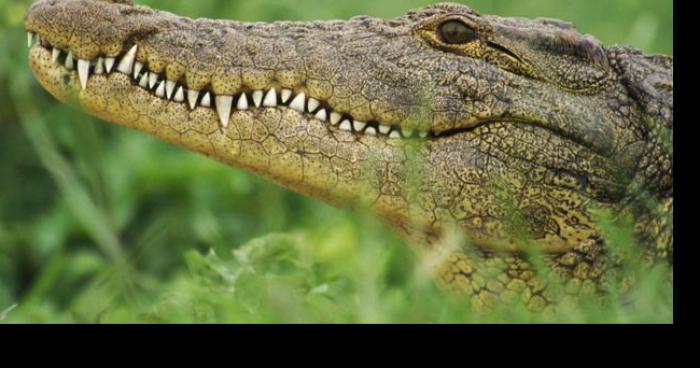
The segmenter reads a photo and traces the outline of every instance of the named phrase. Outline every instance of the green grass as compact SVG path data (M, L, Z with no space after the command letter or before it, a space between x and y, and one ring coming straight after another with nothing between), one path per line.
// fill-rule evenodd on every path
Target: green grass
M0 38L5 52L0 53L0 183L0 322L511 322L673 322L673 286L666 281L669 270L662 266L649 270L632 263L625 270L637 280L636 288L622 299L612 289L609 303L584 302L573 306L564 304L556 314L532 313L519 306L502 307L487 313L473 313L464 298L443 293L433 284L404 242L370 214L333 208L247 174L135 132L107 124L55 101L35 82L27 66L23 17L29 0L0 0ZM483 13L533 17L555 17L573 21L583 32L593 34L606 43L629 43L648 52L672 54L672 1L491 1L468 2ZM318 1L314 7L307 1L223 1L177 1L152 0L139 2L190 16L223 17L251 20L346 18L361 13L392 17L427 1ZM623 248L632 244L624 227L610 221L605 230Z

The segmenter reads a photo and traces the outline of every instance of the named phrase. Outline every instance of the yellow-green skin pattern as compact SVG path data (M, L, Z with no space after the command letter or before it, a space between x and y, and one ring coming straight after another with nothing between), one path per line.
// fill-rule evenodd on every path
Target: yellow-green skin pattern
M42 42L31 45L29 61L38 81L55 97L110 122L129 127L256 174L310 196L340 206L364 203L403 235L423 259L430 260L439 281L448 288L472 293L475 306L487 305L498 298L520 297L535 310L555 302L528 262L523 247L522 230L533 239L545 265L563 279L570 294L596 290L603 285L607 260L604 241L590 211L594 207L634 215L643 259L672 259L671 223L633 203L631 189L642 187L672 216L673 190L672 155L665 150L658 133L673 133L673 58L647 55L626 46L604 47L591 36L579 34L569 23L550 19L531 20L482 15L460 4L435 4L392 20L358 17L345 21L250 23L180 17L122 1L74 0L40 0L29 9L25 29L40 36ZM346 130L288 106L234 108L224 125L216 110L223 106L216 97L271 90L288 90L319 100L322 107L350 119L428 133L425 137L398 138ZM143 88L134 77L115 71L99 74L91 72L83 89L77 71L53 60L52 47L71 52L74 60L120 59L136 44L135 60L145 69L190 90L211 93L211 106L190 105L156 96L155 87ZM464 45L445 44L437 34L440 23L455 18L472 28L478 37ZM446 247L452 230L475 246L465 250Z

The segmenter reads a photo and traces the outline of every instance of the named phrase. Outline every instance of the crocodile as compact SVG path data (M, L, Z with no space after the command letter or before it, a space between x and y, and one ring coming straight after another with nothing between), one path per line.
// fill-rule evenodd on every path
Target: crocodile
M440 3L417 9L391 20L360 16L343 21L249 23L229 20L192 19L134 4L132 0L39 0L31 6L25 19L30 65L38 82L53 96L106 121L137 130L268 179L290 189L337 206L367 207L399 233L434 274L439 286L468 295L474 307L488 306L499 300L518 297L533 310L547 309L561 298L540 274L543 269L555 276L572 296L602 290L615 261L597 219L601 211L633 218L638 258L646 262L673 262L673 156L669 142L673 129L673 56L649 55L627 45L604 46L593 36L579 33L571 23L551 18L530 19L484 15L462 4Z

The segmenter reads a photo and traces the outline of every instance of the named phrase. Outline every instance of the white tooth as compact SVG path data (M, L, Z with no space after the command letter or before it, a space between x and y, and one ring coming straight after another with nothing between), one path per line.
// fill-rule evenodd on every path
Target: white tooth
M72 70L74 67L74 61L73 56L71 51L68 51L68 53L65 62L65 67L68 69Z
M27 44L28 48L31 48L33 42L34 36L35 35L31 32L28 32L27 35Z
M325 122L327 118L327 113L325 109L321 109L315 114L315 118L320 121Z
M263 91L261 90L257 90L252 93L253 104L254 102L255 107L260 107L263 97Z
M210 93L208 92L206 92L203 97L200 103L202 106L207 107L211 107L211 102Z
M115 58L105 58L105 67L106 73L110 73L112 69L115 62Z
M304 93L302 92L294 98L291 102L289 106L290 108L300 112L304 112L306 99Z
M52 51L52 61L53 63L57 63L60 55L61 50L57 48L53 48Z
M117 66L117 70L125 74L130 75L132 72L136 54L138 46L134 45L126 54L121 60Z
M149 89L152 89L156 84L158 80L158 74L151 72L150 71L148 78L148 85Z
M94 73L97 74L103 74L104 72L104 59L101 57L99 57L94 68Z
M325 109L320 109L315 115L316 120L325 121L327 117L327 113Z
M390 134L389 133L389 138L399 138L401 137L400 133L396 130L392 130Z
M356 131L362 131L367 124L366 122L360 121L355 120L353 123L353 126Z
M377 135L377 131L375 127L371 126L370 126L366 128L364 132L367 135L375 136Z
M313 112L320 106L320 102L317 100L313 98L309 98L307 107L309 112Z
M229 122L231 111L233 96L219 95L215 97L216 107L220 120L222 128L226 128Z
M414 129L413 128L409 128L403 127L402 129L401 127L401 131L403 135L403 136L408 138L409 137L413 134Z
M345 119L340 123L339 128L342 130L348 131L352 131L352 123L347 119Z
M242 92L237 101L237 103L236 108L239 110L246 110L250 107L249 106L246 94Z
M139 86L146 89L148 88L148 75L149 73L145 72L147 73L143 73L139 82Z
M175 88L176 84L174 81L166 80L166 97L167 99L171 99L171 97Z
M179 86L177 90L173 99L176 102L183 102L184 100L184 94L183 87L181 86Z
M77 65L78 67L78 71L79 79L82 89L86 89L89 75L89 71L90 63L88 60L78 59Z
M332 125L335 125L339 123L342 117L342 115L338 113L335 112L331 112L330 115L330 121Z
M382 125L380 124L378 127L379 132L382 134L388 134L390 132L391 128L390 126Z
M156 89L156 96L163 98L165 97L165 81L161 81Z
M419 135L422 138L426 138L428 134L428 132L426 131L421 131L420 130Z
M134 70L133 75L134 79L137 79L144 65L143 63L137 61L134 65Z
M263 103L263 106L268 107L273 107L277 106L277 96L275 88L271 88L265 96Z
M282 88L280 98L281 96L281 103L285 103L288 101L292 94L292 90L288 89L283 89Z
M190 109L194 110L196 106L197 100L199 96L199 91L192 90L188 90L187 93L187 97Z

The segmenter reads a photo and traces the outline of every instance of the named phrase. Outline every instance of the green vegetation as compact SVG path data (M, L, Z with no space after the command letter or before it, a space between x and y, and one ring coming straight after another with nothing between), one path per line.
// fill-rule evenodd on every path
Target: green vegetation
M35 82L26 63L26 37L21 23L29 0L0 0L0 37L4 52L0 54L0 185L0 323L41 322L578 322L673 322L673 290L665 265L645 270L638 262L625 263L624 273L636 281L634 289L620 298L620 291L613 287L604 305L588 300L574 305L563 304L555 314L533 313L519 305L503 306L487 313L473 313L463 297L445 294L434 285L403 241L370 214L336 209L137 132L109 125L54 100ZM651 0L597 1L506 1L475 0L468 3L484 13L532 17L556 17L574 22L584 32L593 34L607 44L627 42L648 52L672 54L672 2ZM429 2L361 0L350 2L283 0L198 1L144 0L136 2L195 17L226 17L249 20L346 18L361 13L390 17ZM633 247L628 225L599 214L611 244L623 254Z

